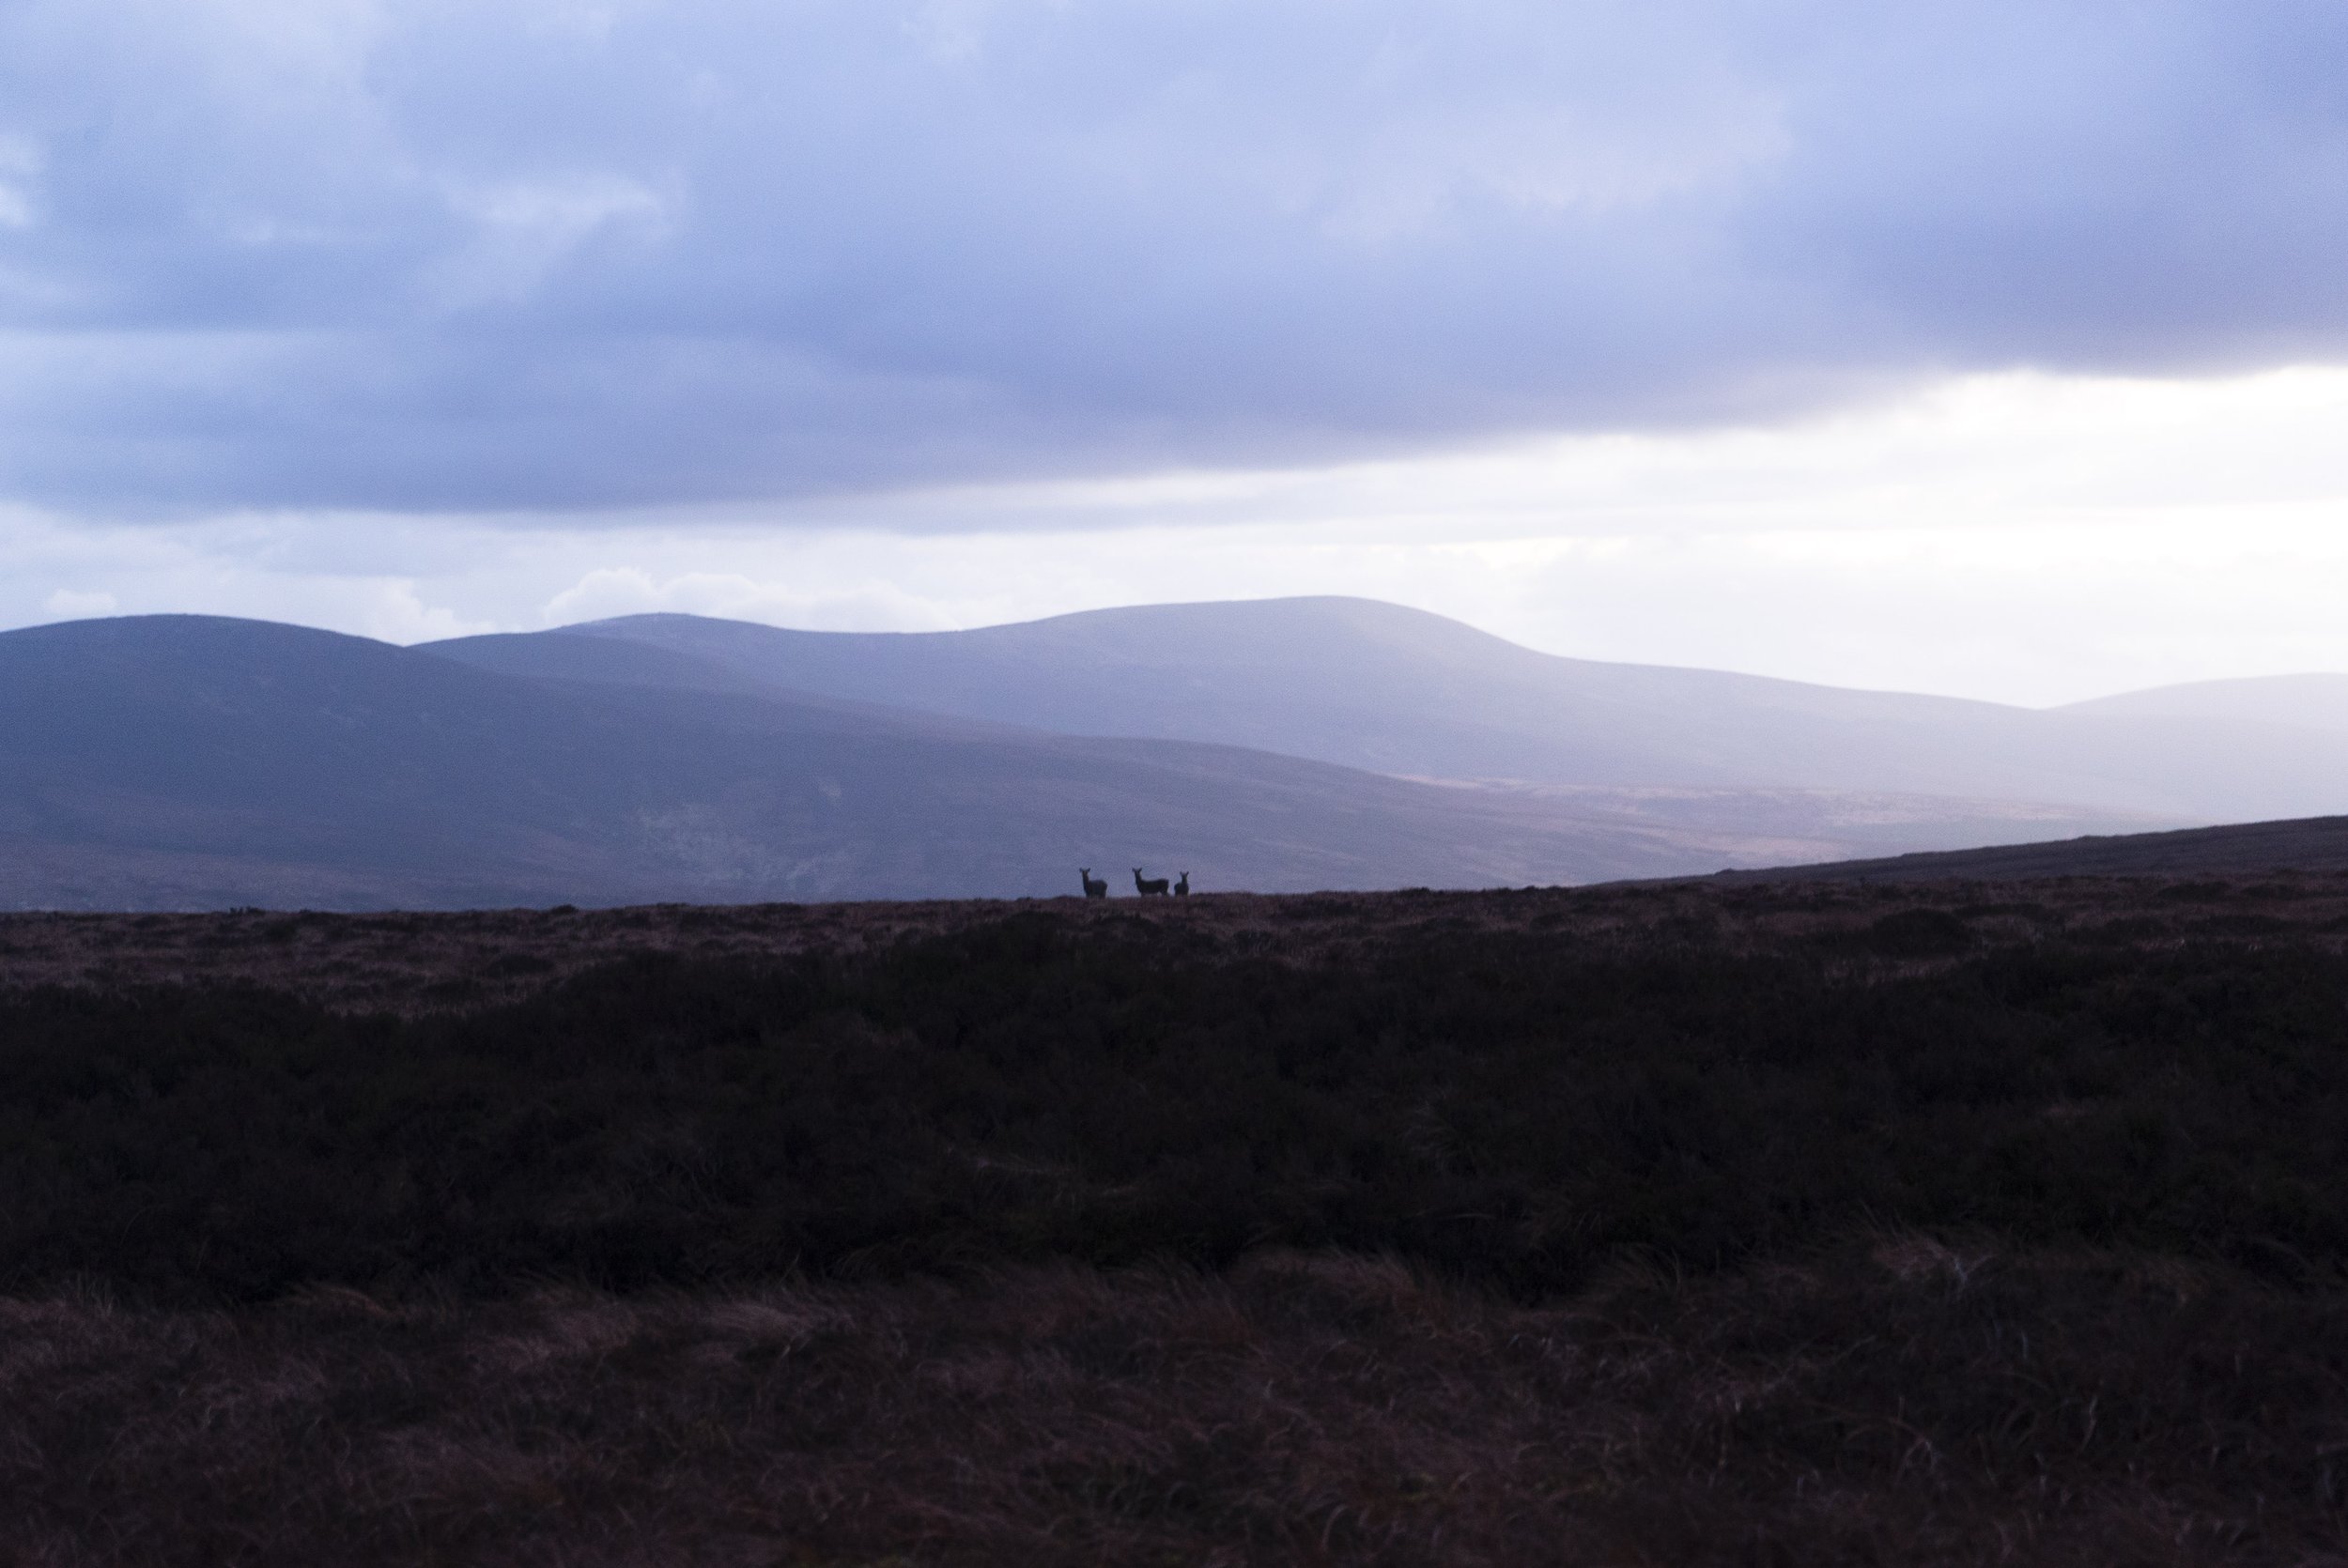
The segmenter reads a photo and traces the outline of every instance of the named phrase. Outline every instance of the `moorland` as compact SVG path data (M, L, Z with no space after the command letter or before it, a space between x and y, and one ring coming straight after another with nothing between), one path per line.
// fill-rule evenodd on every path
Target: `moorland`
M2018 881L1705 883L1516 891L344 915L46 915L0 917L0 1557L54 1562L2318 1562L2348 1547L2348 875L2284 873Z

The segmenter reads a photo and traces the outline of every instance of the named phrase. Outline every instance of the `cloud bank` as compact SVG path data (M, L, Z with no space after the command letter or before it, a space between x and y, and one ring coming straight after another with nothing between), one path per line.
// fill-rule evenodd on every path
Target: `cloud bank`
M1775 417L1948 373L1994 367L2183 375L2341 358L2348 352L2348 12L2332 0L1665 0L1400 2L1393 0L20 0L0 12L0 498L75 514L272 507L548 512L736 501L914 484L1328 461L1543 431L1654 429Z

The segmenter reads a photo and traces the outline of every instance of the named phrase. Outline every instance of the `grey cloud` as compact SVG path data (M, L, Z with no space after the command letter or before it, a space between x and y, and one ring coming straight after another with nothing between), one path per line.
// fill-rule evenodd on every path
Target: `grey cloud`
M1110 471L1152 464L1299 461L1538 428L1648 426L1784 412L1937 370L2000 365L2186 371L2339 356L2347 338L2348 17L2336 5L2229 0L1556 4L1381 0L778 0L778 4L408 0L20 0L0 17L0 493L68 509L292 505L532 510L736 500L910 482Z

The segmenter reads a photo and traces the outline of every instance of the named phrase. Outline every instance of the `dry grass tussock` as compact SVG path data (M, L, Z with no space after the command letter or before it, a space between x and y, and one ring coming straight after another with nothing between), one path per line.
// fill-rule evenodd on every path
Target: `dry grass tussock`
M2325 1563L2348 1560L2348 1299L2215 1270L2079 1253L2004 1256L1910 1236L1701 1280L1631 1267L1568 1300L1533 1307L1434 1281L1394 1262L1296 1253L1256 1256L1223 1275L1043 1267L968 1280L772 1288L718 1298L549 1293L490 1305L387 1305L347 1290L228 1314L129 1310L92 1295L0 1302L0 1558L11 1563L982 1564L1506 1563Z

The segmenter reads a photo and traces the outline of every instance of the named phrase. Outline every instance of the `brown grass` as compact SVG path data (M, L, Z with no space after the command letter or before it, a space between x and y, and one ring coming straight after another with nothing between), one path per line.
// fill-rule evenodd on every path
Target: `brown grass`
M93 1298L0 1302L0 1558L11 1563L996 1564L1191 1563L2318 1563L2348 1561L2348 1293L2295 1294L2169 1261L1988 1254L1982 1249L1899 1236L1806 1266L1691 1283L1631 1271L1563 1304L1531 1309L1432 1283L1389 1262L1300 1255L1261 1256L1221 1278L1045 1268L966 1283L780 1288L716 1299L621 1299L570 1293L459 1310L329 1292L239 1315L131 1312Z
M1628 954L1678 943L1749 954L1826 935L1861 932L1891 910L1962 911L1978 944L2024 946L2059 934L2153 948L2204 935L2255 942L2263 930L2303 948L2348 947L2348 874L2282 873L2191 879L2070 877L2010 883L1947 881L1901 884L1675 883L1511 891L1204 895L1182 901L1080 899L479 911L447 913L0 914L0 985L91 987L243 981L283 990L341 1010L412 1013L508 1003L615 957L654 952L714 959L868 950L995 922L1012 911L1047 916L1078 931L1137 922L1181 924L1233 954L1309 960L1376 949L1425 930L1535 930L1583 946Z

